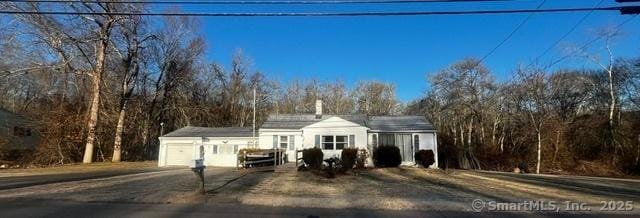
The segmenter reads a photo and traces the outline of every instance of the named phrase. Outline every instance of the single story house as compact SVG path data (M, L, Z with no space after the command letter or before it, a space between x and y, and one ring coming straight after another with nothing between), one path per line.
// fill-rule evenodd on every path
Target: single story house
M37 125L38 124L28 120L20 115L4 109L0 107L0 152L6 152L11 155L5 156L0 153L0 158L4 159L5 158L10 159L15 158L23 153L35 150L40 142L40 136L36 130Z
M240 127L220 128L196 127L187 126L159 137L160 142L158 164L160 166L188 166L191 160L203 157L205 166L215 166L236 167L237 152L241 149L251 147L255 147L257 139L253 137L253 131L251 127L247 128ZM201 145L203 148L202 152L200 149Z
M256 147L262 149L269 149L278 148L284 150L288 161L294 162L296 150L316 147L322 149L325 158L334 157L340 157L343 148L354 148L365 149L371 154L379 146L396 146L400 148L403 165L415 165L414 153L420 150L432 150L437 157L437 136L435 128L422 116L370 116L357 114L353 115L328 115L322 114L322 102L317 101L315 114L282 114L270 115L258 131L258 137L252 137L253 133L252 128L218 128L186 127L160 137L159 166L187 165L191 159L197 159L199 153L203 153L205 165L216 166L235 166L238 150L247 147ZM438 167L437 158L435 163L431 167ZM199 152L201 144L205 150ZM373 164L370 157L367 164Z
M275 147L286 150L288 161L295 161L295 150L317 147L322 149L325 158L340 156L342 149L351 148L365 149L371 154L379 146L396 146L400 148L403 165L415 165L414 153L420 150L432 150L437 157L437 140L435 128L423 116L377 116L355 115L326 115L322 114L321 106L316 105L316 114L289 114L271 115L259 130L259 147L265 149L270 149ZM431 167L438 167L437 158L435 163ZM370 158L369 164L373 163Z

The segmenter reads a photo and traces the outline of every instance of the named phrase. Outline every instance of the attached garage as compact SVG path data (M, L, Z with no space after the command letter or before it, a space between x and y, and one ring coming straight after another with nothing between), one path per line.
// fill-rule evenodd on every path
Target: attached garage
M192 127L188 126L177 130L160 137L160 148L158 162L159 167L170 166L188 166L191 160L203 158L206 166L235 167L236 163L237 155L240 149L253 147L257 146L257 139L253 136L253 132L251 128L230 127L225 128Z
M167 154L172 154L167 156L166 163L169 166L182 166L189 165L190 160L194 159L194 151L193 144L179 144L175 143L177 144L166 144Z

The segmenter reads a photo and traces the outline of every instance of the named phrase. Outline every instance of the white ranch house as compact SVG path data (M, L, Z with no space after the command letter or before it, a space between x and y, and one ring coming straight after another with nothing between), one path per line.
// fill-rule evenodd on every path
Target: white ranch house
M377 146L396 146L400 148L403 165L415 165L414 153L420 150L432 150L437 157L437 137L435 129L423 116L377 116L355 115L323 115L320 106L316 106L316 114L293 115L289 114L270 115L263 125L257 130L257 137L252 137L253 133L251 128L220 128L186 127L160 137L160 148L158 166L187 166L190 160L200 156L200 152L204 152L204 164L210 166L235 166L237 153L241 148L254 147L265 149L279 148L286 150L287 161L294 162L296 150L317 147L322 149L325 159L334 156L339 157L342 149L347 148L367 149L370 155ZM200 145L204 145L204 151L199 151ZM435 163L431 167L438 167L437 158ZM370 159L368 164L372 163Z

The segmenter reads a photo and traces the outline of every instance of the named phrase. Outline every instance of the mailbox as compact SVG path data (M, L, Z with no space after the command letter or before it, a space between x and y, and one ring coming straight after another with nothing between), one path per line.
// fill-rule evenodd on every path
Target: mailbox
M193 159L195 160L191 160L189 166L190 168L194 169L201 168L205 168L203 159Z

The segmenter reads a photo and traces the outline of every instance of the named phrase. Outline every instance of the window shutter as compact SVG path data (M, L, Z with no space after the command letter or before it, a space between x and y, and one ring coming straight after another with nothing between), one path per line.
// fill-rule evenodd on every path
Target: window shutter
M289 150L294 150L295 148L295 137L294 135L290 135L289 138Z
M315 146L316 148L320 148L320 135L315 135Z
M273 135L273 149L279 148L278 147L278 135Z
M213 145L213 150L212 148L213 154L218 154L218 145Z
M355 146L355 135L349 135L349 140L348 138L349 142L348 142L349 144L349 148L354 148Z

